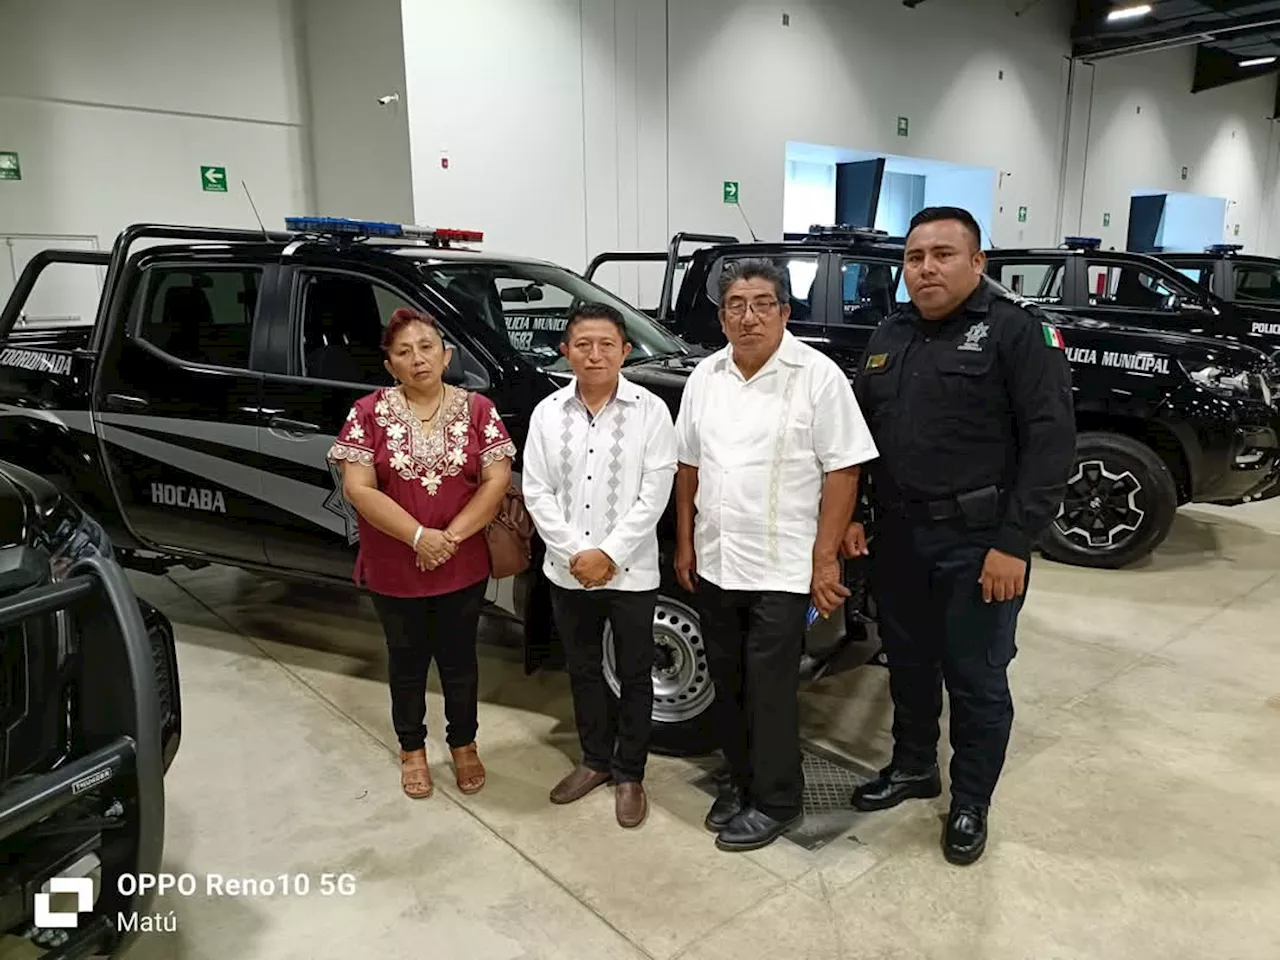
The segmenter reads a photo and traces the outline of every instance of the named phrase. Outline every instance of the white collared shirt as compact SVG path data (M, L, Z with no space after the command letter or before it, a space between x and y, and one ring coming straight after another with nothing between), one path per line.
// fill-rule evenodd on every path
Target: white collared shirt
M686 384L676 424L679 462L698 468L695 528L697 574L725 590L811 592L812 558L825 474L875 459L879 454L847 378L834 361L785 332L780 347L758 373L747 381L733 362L731 345L702 360Z
M542 400L532 414L524 454L521 485L526 504L547 550L543 569L550 582L567 589L584 589L568 569L573 554L593 548L601 549L614 561L618 573L602 590L651 591L660 586L659 551L656 526L669 504L676 466L676 438L670 410L658 396L621 376L614 397L593 417L578 395L576 380Z

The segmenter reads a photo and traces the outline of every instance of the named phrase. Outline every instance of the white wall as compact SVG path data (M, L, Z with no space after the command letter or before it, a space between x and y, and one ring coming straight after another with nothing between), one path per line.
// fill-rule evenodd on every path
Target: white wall
M786 4L792 25L782 28L778 4L756 0L702 0L688 4L654 0L478 0L465 4L401 0L416 219L483 229L488 248L538 254L579 268L601 249L661 248L677 229L748 235L740 212L722 201L723 180L740 181L744 211L761 238L781 235L787 139L931 158L1004 170L991 229L1001 244L1051 240L1057 204L1069 12L1063 0L1043 3L1015 19L1005 0L980 0L908 10L897 0L863 0L855 5L806 0ZM912 119L909 138L895 136L898 115ZM1029 225L1015 223L1019 204L1032 209Z
M392 218L484 230L487 248L545 256L579 269L602 249L661 249L677 229L748 235L739 210L722 202L722 181L738 180L742 205L759 237L781 235L788 140L995 169L991 235L999 246L1056 243L1064 233L1103 234L1109 245L1124 243L1129 195L1138 188L1227 196L1229 221L1250 248L1277 252L1280 161L1272 109L1272 77L1191 96L1191 49L1130 57L1077 68L1071 103L1066 97L1071 0L1045 0L1014 17L1010 0L929 3L910 11L897 0L696 0L381 0L369 5L320 0L226 0L213 8L197 0L0 0L0 149L21 152L24 180L0 183L0 233L89 234L105 246L124 224L141 219L244 225L255 222L238 180L247 180L269 227L295 211ZM232 186L227 195L200 191L199 165L226 165ZM633 273L615 272L609 285L645 300ZM375 98L398 89L398 106L377 108ZM897 116L910 118L910 136L897 136Z
M831 221L834 215L836 192L836 167L834 163L805 160L789 159L784 187L784 233L803 233L813 225Z
M1028 8L1003 0L929 3L911 11L898 0L796 0L780 5L768 0L478 0L464 5L402 0L416 219L484 229L489 247L536 254L579 267L603 248L660 248L677 229L748 236L741 212L722 200L724 180L738 181L743 211L761 238L782 235L789 141L877 154L915 157L995 170L989 237L998 246L1057 244L1066 233L1102 234L1108 245L1124 246L1129 195L1142 188L1227 196L1229 238L1269 252L1280 248L1280 231L1269 227L1280 215L1280 139L1271 120L1274 77L1191 95L1191 48L1080 65L1069 77L1071 0L1045 0ZM800 205L785 215L788 228L809 217ZM911 121L907 138L896 133L899 115ZM827 188L813 181L814 200Z
M299 9L305 54L307 115L315 189L315 210L323 215L408 222L414 218L403 39L400 0L304 0ZM399 93L399 102L381 106L378 98Z
M486 248L542 256L581 270L599 250L664 244L668 236L666 209L665 25L662 0L474 0L465 4L402 0L415 211L418 222L484 230Z
M309 209L302 85L292 0L223 0L212 6L192 0L111 0L110 4L63 0L0 0L0 149L20 152L22 181L0 181L0 234L89 234L104 248L127 223L143 220L237 226L256 225L239 180L246 180L268 228L282 228L284 216ZM200 165L225 165L230 183L226 194L202 192Z
M703 0L671 5L671 227L740 233L744 229L737 211L721 202L722 180L741 181L741 201L759 236L776 236L781 232L783 171L787 140L946 161L1002 171L991 232L1002 246L1051 239L1056 208L1070 12L1066 4L1045 1L1018 18L1004 0L929 3L911 11L895 0L838 3L810 0L779 4L749 0ZM898 116L910 119L909 137L897 136ZM1016 223L1018 205L1029 207L1028 224ZM783 10L790 15L790 26L782 26Z
M1187 48L1102 61L1078 68L1072 114L1071 153L1064 202L1064 232L1102 237L1106 247L1125 248L1130 198L1135 191L1164 191L1226 197L1230 239L1260 252L1280 251L1280 232L1273 228L1277 170L1274 122L1268 119L1274 110L1275 75L1191 95L1195 49ZM1103 226L1106 213L1111 215L1110 227ZM1180 178L1183 166L1188 168L1188 179Z

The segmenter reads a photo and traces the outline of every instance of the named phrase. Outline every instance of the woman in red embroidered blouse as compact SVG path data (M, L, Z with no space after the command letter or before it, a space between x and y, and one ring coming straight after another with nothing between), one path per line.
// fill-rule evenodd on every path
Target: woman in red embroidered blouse
M384 363L398 383L357 400L328 457L342 466L344 495L358 513L360 541L354 580L370 591L387 639L393 724L401 746L402 790L413 798L430 797L433 787L426 755L425 698L430 660L435 659L444 691L447 732L459 789L472 794L484 785L484 769L477 755L478 671L476 648L479 617L490 574L490 560L483 530L496 515L509 484L516 449L490 399L442 382L452 354L431 317L402 308L394 311L383 337Z

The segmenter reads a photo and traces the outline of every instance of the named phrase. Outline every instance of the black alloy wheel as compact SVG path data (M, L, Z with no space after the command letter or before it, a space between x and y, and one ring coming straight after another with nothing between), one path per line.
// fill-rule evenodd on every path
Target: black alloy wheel
M1139 440L1124 435L1102 432L1085 432L1078 437L1076 464L1067 482L1061 508L1041 543L1042 552L1051 559L1074 565L1103 568L1120 568L1130 565L1151 553L1167 537L1177 506L1177 495L1172 473L1158 454Z

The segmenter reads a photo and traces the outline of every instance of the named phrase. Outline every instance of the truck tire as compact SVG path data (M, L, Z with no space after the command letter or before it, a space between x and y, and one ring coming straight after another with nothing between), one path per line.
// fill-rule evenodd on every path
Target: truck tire
M665 577L657 600L653 623L655 658L652 674L654 689L652 717L651 748L654 752L678 756L709 754L715 746L711 709L715 693L707 663L707 656L695 599L676 583ZM606 681L616 697L621 695L611 626L606 623L604 638L603 670Z
M1150 554L1168 536L1177 508L1177 492L1174 478L1166 463L1152 448L1128 436L1106 432L1083 432L1077 439L1077 460L1058 514L1042 538L1040 549L1047 558L1071 565L1113 569L1125 567Z

